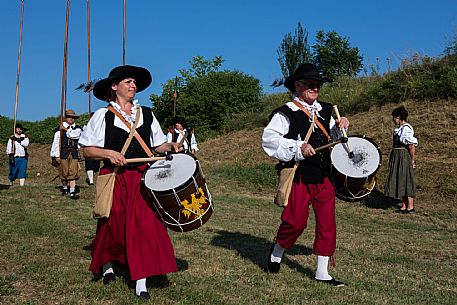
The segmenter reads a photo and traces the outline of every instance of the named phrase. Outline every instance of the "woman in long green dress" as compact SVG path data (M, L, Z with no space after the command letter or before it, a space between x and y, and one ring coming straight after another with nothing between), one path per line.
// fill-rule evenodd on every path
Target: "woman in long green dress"
M392 112L393 120L397 127L393 132L393 148L390 155L389 162L389 171L384 193L386 196L402 200L402 205L400 209L400 213L414 213L414 198L416 195L416 184L414 170L416 166L414 157L415 155L415 148L418 144L417 138L414 137L414 132L413 128L407 121L408 113L404 106L396 107Z

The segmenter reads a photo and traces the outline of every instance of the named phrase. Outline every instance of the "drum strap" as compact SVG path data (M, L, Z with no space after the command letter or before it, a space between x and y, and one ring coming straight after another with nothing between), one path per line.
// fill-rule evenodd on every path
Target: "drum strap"
M134 128L132 129L130 123L126 121L126 120L120 113L116 111L112 105L108 105L107 109L112 112L127 126L129 130L136 130L136 126L139 119L139 114L141 110L142 112L141 107L137 112L137 116L135 120ZM142 147L143 149L149 157L153 157L153 154L149 148L141 137L139 133L135 132L134 131L134 135Z
M133 127L130 130L129 136L123 146L122 151L121 149L121 154L124 155L128 148L135 133L137 132L135 132L139 119L139 115L140 111L137 111L136 117L135 120ZM114 171L112 171L116 174L119 167L120 166L115 166Z
M321 130L327 138L330 143L332 140L328 133L321 123L320 123L316 117L314 117L314 121L313 121L309 130L308 131L306 138L308 138L309 139L311 131L313 128L314 127L313 124L316 124ZM308 110L295 100L291 101L310 118L312 119L312 117Z

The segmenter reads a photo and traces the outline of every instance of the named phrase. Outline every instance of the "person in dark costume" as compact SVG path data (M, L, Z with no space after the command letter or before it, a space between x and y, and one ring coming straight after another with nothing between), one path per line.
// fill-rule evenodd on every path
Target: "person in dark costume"
M394 109L392 112L393 121L397 127L393 131L393 146L389 160L389 171L384 193L388 197L402 200L402 207L399 209L401 213L408 214L415 213L414 204L414 198L416 195L416 184L414 170L416 166L415 159L415 148L418 144L418 140L414 136L414 129L407 121L408 113L403 105Z
M108 284L116 279L113 261L128 268L131 279L136 282L135 294L142 299L149 299L150 295L146 286L147 277L178 271L173 247L165 226L150 205L150 199L141 178L148 165L144 163L127 164L126 159L149 157L140 143L134 136L124 156L120 152L131 131L124 122L134 125L138 111L139 117L136 131L147 145L147 149L162 153L179 150L178 143L166 143L166 137L150 107L141 106L134 98L136 93L145 90L153 80L148 69L127 65L113 68L107 77L95 83L93 93L96 98L108 102L108 106L97 110L91 118L79 141L83 151L83 155L88 159L103 160L103 166L100 170L100 176L113 172L114 166L119 166L115 181L112 208L108 218L99 219L96 234L91 245L92 260L89 269L92 273L103 275L103 284Z
M275 242L271 246L267 261L267 268L270 273L277 273L280 269L280 264L285 250L290 250L306 227L309 214L309 205L313 207L316 220L315 237L313 251L317 256L317 269L315 275L315 280L334 286L344 286L343 282L335 280L328 272L329 259L334 255L336 245L335 189L329 178L330 170L330 153L328 149L317 152L313 150L318 147L329 143L329 137L335 139L340 137L340 129L347 129L349 122L344 116L337 122L332 117L332 105L321 101L317 100L321 88L324 83L332 81L321 75L315 65L308 63L300 65L294 73L285 79L284 86L293 93L293 100L273 111L268 125L264 130L262 138L262 147L269 156L279 160L279 167L293 167L295 162L299 162L294 178L288 202L284 209L281 217L282 221L276 235Z

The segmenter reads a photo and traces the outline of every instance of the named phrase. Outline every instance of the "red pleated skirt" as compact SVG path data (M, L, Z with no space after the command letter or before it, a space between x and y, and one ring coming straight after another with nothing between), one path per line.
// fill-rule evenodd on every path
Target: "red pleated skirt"
M96 235L92 241L91 250L92 259L89 270L95 274L100 274L102 266L109 262L115 261L128 267L131 279L136 280L148 277L177 271L177 266L172 244L165 226L155 212L146 188L141 181L142 176L147 164L137 167L125 167L120 169L116 176L113 200L113 204L109 218L98 220ZM112 172L112 168L102 167L100 175Z

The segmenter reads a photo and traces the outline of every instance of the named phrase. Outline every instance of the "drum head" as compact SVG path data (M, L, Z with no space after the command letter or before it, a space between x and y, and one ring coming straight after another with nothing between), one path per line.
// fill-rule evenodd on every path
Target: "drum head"
M372 141L367 139L367 138L355 136L348 137L348 142L354 154L352 158L349 157L346 144L338 143L340 144L335 145L331 153L332 166L340 173L355 178L365 178L376 172L381 163L381 155L378 147L372 143Z
M145 173L143 179L146 187L153 191L167 191L178 187L184 184L193 176L197 168L197 164L194 158L186 154L174 154L172 160L162 160L154 162Z

